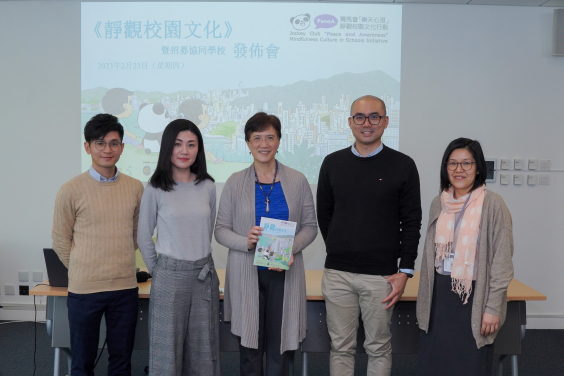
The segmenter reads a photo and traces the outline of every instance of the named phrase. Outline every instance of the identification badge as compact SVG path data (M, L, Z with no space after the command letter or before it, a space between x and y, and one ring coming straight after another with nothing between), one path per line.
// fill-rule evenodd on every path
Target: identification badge
M443 260L443 272L450 274L452 270L452 266L454 261L454 253L448 253L444 259Z

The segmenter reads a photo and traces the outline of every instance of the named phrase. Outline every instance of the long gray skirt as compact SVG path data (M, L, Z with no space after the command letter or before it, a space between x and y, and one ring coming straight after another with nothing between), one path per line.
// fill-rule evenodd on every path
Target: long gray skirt
M211 254L207 257L196 261L177 260L163 255L159 256L153 275L149 312L150 355L149 360L149 374L156 376L201 375L220 376L219 345L219 282Z

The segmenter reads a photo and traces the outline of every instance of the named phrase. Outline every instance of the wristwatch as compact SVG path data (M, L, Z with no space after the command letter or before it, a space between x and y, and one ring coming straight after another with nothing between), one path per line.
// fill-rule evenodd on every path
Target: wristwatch
M408 278L412 278L413 276L413 274L405 272L401 272L401 273L406 274Z

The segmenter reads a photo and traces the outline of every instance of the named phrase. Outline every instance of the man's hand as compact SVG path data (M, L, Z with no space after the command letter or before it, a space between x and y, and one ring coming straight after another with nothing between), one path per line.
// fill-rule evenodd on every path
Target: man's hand
M392 287L392 291L388 297L382 301L382 303L389 302L385 309L388 309L394 306L396 302L400 299L404 292L405 288L408 278L406 274L401 272L392 275L386 278L390 283Z
M484 313L483 316L482 320L481 333L484 337L495 332L499 329L499 317L495 315L487 313Z

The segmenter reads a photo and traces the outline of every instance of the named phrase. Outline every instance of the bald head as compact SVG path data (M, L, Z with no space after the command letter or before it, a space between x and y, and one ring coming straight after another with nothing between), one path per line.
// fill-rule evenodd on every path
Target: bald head
M351 116L355 114L354 108L356 103L362 101L374 101L380 103L384 111L384 113L380 115L386 115L386 106L384 102L384 101L377 97L372 95L366 95L358 98L352 103L350 113Z

